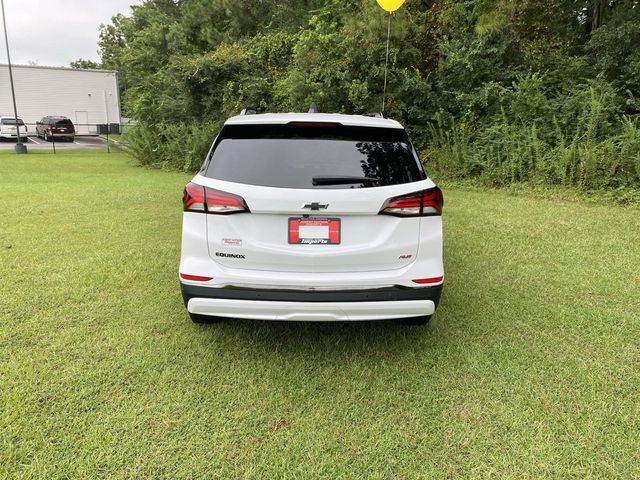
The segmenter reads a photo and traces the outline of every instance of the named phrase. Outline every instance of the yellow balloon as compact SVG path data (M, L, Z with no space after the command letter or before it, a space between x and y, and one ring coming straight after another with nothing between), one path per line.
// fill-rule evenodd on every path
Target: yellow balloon
M393 12L397 10L401 7L405 0L377 0L378 5L383 9L388 12Z

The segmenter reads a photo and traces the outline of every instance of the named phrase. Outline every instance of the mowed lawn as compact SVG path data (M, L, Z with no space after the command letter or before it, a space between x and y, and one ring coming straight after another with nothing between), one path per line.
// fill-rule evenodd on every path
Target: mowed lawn
M124 153L81 152L0 154L0 478L58 479L221 478L370 479L459 478L640 478L640 209L544 199L490 192L445 188L446 286L439 310L428 327L402 327L393 323L319 324L231 321L205 326L192 324L184 311L177 282L181 220L181 191L189 175L137 168Z

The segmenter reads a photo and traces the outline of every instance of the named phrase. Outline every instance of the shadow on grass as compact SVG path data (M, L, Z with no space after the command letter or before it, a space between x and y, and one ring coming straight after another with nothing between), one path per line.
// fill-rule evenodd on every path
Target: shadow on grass
M460 330L460 322L467 322L448 303L455 300L454 286L448 284L437 312L426 326L415 326L403 325L396 321L322 322L298 322L227 319L217 324L196 326L197 332L213 344L221 341L235 349L250 348L258 356L277 352L279 357L294 357L302 356L318 360L338 354L353 357L369 358L374 357L381 358L399 354L428 354L432 349L447 350L454 344L458 347L470 339L465 339L465 329Z
M377 372L378 378L393 381L401 367L427 355L432 341L430 337L430 327L410 327L382 321L314 323L240 320L226 320L218 324L205 326L197 329L196 335L204 335L200 342L208 348L220 347L221 341L226 351L224 356L228 365L241 365L256 382L284 388L295 377L299 382L304 377L327 395L329 391L347 389L351 383L346 379L352 377L357 378ZM219 369L218 363L204 360L203 367L213 372Z

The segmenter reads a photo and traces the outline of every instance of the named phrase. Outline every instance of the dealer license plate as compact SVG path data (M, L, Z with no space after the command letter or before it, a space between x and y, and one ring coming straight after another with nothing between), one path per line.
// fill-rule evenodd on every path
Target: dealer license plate
M288 223L288 240L289 244L306 244L317 245L340 244L340 218L310 218L290 217Z

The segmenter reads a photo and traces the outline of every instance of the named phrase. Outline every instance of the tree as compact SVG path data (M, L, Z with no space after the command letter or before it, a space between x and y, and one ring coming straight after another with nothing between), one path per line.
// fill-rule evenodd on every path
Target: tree
M445 171L486 177L496 184L536 178L585 186L601 181L627 185L633 183L636 134L635 119L621 120L620 113L636 115L640 109L640 0L409 0L392 17L392 33L385 114L407 125L418 148L428 150ZM191 168L198 165L220 121L248 106L271 111L305 111L313 100L324 112L367 113L379 110L381 105L388 17L372 0L148 0L132 7L131 16L115 15L109 24L100 26L100 53L103 67L118 70L124 111L138 121L136 151L142 162ZM188 156L183 159L184 143L190 146Z
M81 58L71 62L70 63L71 68L78 69L98 69L103 68L101 64L92 60Z

